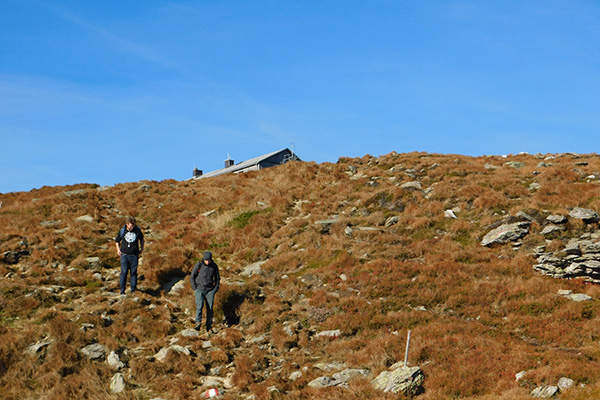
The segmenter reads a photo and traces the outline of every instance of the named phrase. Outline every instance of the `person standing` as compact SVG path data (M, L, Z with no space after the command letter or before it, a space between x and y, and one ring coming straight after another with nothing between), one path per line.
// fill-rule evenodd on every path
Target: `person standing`
M130 272L130 285L131 293L136 292L137 282L137 276L138 260L144 249L144 236L141 230L137 225L135 217L127 216L125 225L120 230L115 239L116 248L120 259L121 270L120 277L120 294L124 296L126 286L127 276Z
M195 329L198 330L201 328L203 306L206 304L206 328L208 333L214 333L212 328L214 297L219 288L220 282L220 276L217 264L213 261L211 251L206 251L203 255L203 260L194 265L191 275L191 286L194 291L196 308L195 325Z

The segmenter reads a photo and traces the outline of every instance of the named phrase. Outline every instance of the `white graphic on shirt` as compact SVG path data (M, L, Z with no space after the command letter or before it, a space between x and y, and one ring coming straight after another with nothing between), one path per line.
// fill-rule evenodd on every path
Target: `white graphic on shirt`
M128 242L128 246L130 246L131 243L135 242L137 235L133 232L127 232L124 236L125 241Z

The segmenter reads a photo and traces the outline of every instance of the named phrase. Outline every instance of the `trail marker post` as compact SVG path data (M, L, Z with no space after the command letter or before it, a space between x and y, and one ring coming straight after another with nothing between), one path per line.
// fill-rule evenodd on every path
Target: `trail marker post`
M407 365L408 356L409 350L410 340L411 332L409 329L407 336L407 341L405 355L404 363L404 367L408 366Z

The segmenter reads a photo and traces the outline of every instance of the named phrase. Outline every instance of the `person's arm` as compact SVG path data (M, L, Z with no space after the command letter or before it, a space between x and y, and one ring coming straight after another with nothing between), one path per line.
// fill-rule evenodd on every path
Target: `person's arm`
M119 242L115 242L117 253L120 257L121 256L120 245L120 243Z
M145 240L144 242L143 236L142 236L139 242L139 255L141 255L144 250Z
M191 286L194 291L197 290L196 283L196 279L198 272L198 264L196 264L193 269L190 279Z
M214 292L215 290L215 294L219 289L220 283L220 275L219 270L217 265L215 263L215 278L216 282Z

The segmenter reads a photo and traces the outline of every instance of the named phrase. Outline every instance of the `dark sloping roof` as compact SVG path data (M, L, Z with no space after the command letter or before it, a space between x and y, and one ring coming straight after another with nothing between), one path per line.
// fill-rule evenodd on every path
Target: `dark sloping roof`
M281 153L287 152L293 154L288 148L286 148L274 152L253 158L228 167L206 173L196 178L197 179L212 177L221 175L223 174L235 172L246 169L253 166L258 164L268 159ZM298 159L297 157L294 159Z

